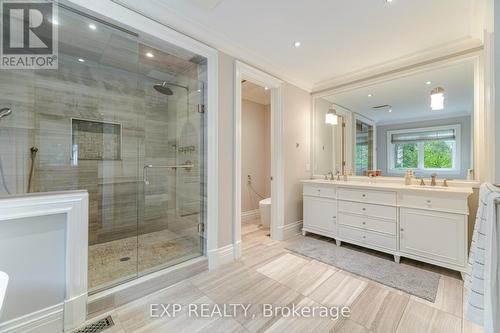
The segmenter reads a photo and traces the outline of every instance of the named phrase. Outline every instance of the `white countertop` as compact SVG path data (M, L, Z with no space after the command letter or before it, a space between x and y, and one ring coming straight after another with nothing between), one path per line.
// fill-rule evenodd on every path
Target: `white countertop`
M329 184L341 187L349 187L379 189L402 191L427 191L435 193L437 192L442 193L454 193L469 194L473 193L472 187L457 187L451 186L447 187L439 186L431 186L427 184L424 187L417 184L409 185L405 185L402 181L401 183L395 182L377 182L376 178L371 181L348 180L348 181L339 180L341 181L334 180L312 179L302 180L301 183L324 184Z

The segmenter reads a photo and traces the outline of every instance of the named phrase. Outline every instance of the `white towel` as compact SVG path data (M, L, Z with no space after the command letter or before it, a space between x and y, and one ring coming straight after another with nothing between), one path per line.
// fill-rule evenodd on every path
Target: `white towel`
M479 205L475 223L473 236L469 254L468 271L463 282L466 290L466 296L464 300L466 319L484 327L485 333L496 333L500 332L500 319L498 294L499 290L498 285L499 278L498 269L498 250L499 240L497 232L498 227L497 216L496 201L500 200L500 190L491 184L486 183L481 185L479 199Z

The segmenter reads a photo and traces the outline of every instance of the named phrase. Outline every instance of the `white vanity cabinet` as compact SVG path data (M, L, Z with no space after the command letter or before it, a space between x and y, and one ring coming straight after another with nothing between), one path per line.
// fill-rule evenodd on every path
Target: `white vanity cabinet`
M468 197L473 191L469 188L423 188L401 184L374 184L359 182L332 182L309 180L304 182L303 198L304 206L303 233L309 232L334 238L339 246L343 242L351 243L391 254L397 263L402 256L463 272L466 270L467 256Z
M314 233L334 238L337 236L337 205L335 197L336 193L334 187L330 185L325 185L321 186L308 184L304 186L303 197L304 208L303 233L308 232Z
M402 191L398 197L400 204L400 250L403 256L428 262L437 265L461 271L466 270L467 258L467 245L468 211L467 196L449 193L445 196L439 193L410 193Z

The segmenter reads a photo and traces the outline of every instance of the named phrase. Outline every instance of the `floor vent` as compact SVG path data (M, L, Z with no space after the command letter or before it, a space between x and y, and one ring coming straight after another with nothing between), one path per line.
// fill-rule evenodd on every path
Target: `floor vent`
M75 333L97 333L101 332L114 325L114 323L111 317L112 316L108 316L104 318L88 325L74 332Z

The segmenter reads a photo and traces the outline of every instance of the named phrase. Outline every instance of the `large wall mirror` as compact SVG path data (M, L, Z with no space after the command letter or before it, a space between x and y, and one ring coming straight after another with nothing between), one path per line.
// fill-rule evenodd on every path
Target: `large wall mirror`
M312 170L315 177L323 176L329 172L365 176L373 171L389 177L402 177L410 168L417 177L427 178L435 172L439 178L456 179L473 179L473 143L475 96L475 62L471 59L462 59L392 76L353 86L314 95L314 112L312 128Z

